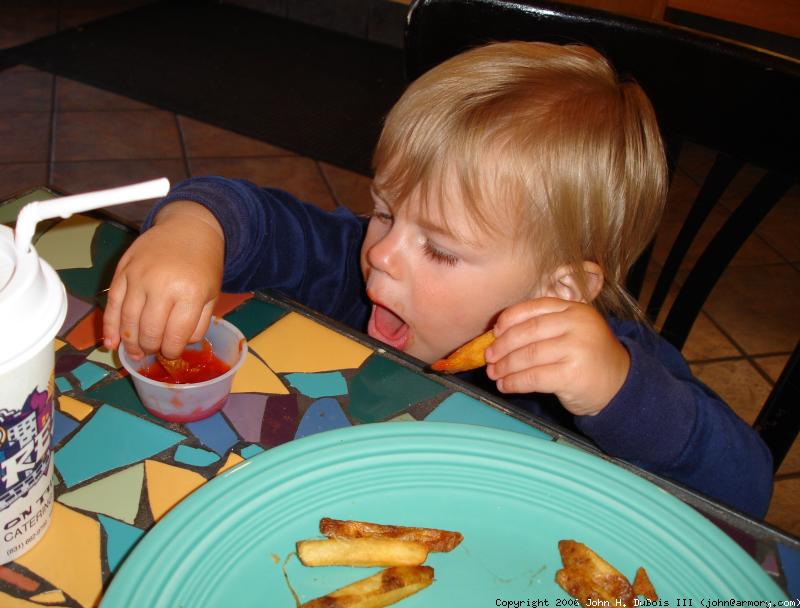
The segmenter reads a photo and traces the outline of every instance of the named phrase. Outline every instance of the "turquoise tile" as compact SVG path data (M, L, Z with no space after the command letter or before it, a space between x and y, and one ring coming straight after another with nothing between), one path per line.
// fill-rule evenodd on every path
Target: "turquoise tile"
M489 427L512 431L548 440L552 440L551 436L525 423L462 393L456 393L443 400L424 420L438 422L451 422L469 424Z
M72 391L73 387L67 378L63 377L56 377L55 384L60 394Z
M418 403L431 398L446 390L443 386L409 369L378 355L372 355L352 379L350 385L350 396L348 410L350 417L362 422L376 422L392 417Z
M145 531L101 514L98 514L98 518L106 534L107 539L105 544L108 566L111 573L115 572L118 566L136 544L144 533Z
M66 486L69 487L105 472L143 460L171 447L185 439L183 435L108 405L102 405L72 438L66 444L56 451L55 464Z
M323 398L312 403L303 416L299 424L294 438L298 438L329 430L350 426L350 423L343 411L339 403L333 398Z
M179 445L177 449L174 458L175 461L190 465L203 467L218 461L220 457L216 453L206 450L183 445Z
M240 438L233 430L221 413L217 413L210 417L196 422L186 423L186 427L205 445L221 456L225 454L231 446L235 444Z
M248 459L253 457L265 451L259 445L252 444L240 450L240 454L243 458Z
M298 392L309 397L316 398L330 396L335 396L346 395L348 391L346 381L341 372L310 373L291 373L284 376L288 381Z
M247 339L250 339L274 323L277 319L286 314L285 310L273 304L269 303L254 298L249 300L232 312L225 316L225 319L232 323L240 329Z
M87 361L76 368L72 370L72 374L80 383L81 388L85 390L89 388L104 378L109 372L109 370Z

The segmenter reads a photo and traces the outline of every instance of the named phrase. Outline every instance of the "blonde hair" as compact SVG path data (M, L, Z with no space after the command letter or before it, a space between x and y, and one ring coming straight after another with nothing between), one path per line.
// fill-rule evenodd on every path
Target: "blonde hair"
M655 234L666 195L667 171L663 147L652 105L635 82L621 81L605 58L589 47L531 42L492 43L463 53L430 70L412 83L388 115L373 159L377 188L396 206L418 191L424 203L443 204L446 178L455 178L467 215L482 228L498 234L505 226L513 226L510 237L525 244L536 260L538 282L564 264L572 267L584 297L588 292L582 261L596 262L604 272L604 286L593 304L605 314L642 318L639 308L623 287L627 272Z

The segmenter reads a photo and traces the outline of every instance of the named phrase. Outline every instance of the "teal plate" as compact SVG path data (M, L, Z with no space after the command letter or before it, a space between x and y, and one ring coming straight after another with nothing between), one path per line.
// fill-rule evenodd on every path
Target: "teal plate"
M452 553L431 554L426 563L435 568L435 583L399 604L405 608L436 607L481 608L535 604L536 600L569 599L553 580L560 565L557 542L572 538L588 545L632 580L637 567L645 566L660 597L673 606L681 599L693 599L696 607L702 598L777 599L786 595L738 545L694 510L656 486L612 464L577 449L507 431L458 424L413 422L365 425L322 433L274 448L234 468L200 488L170 512L140 542L116 574L102 602L101 607L295 607L284 572L303 602L379 571L375 569L302 566L292 554L297 540L319 537L318 519L328 517L459 530L465 539Z

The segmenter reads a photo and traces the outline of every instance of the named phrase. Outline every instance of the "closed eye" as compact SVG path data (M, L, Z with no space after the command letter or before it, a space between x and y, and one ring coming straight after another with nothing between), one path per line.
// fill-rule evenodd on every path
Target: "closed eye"
M435 247L427 240L423 246L425 255L433 261L451 266L455 266L459 260L457 256L443 251Z

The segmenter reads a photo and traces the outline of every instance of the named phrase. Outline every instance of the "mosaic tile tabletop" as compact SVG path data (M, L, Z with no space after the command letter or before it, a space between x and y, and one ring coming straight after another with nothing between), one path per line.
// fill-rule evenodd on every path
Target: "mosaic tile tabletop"
M101 349L101 327L104 293L119 257L135 236L123 226L85 215L40 224L35 243L38 253L55 268L68 290L68 315L56 341L54 437L56 499L50 528L34 549L0 569L0 607L66 606L95 607L118 567L143 535L182 499L220 473L268 449L311 434L361 423L431 420L471 423L517 431L546 441L551 436L432 376L324 323L281 300L253 294L222 295L214 311L239 327L248 339L249 353L235 379L231 395L223 410L205 420L185 424L167 423L148 414L114 353ZM734 526L720 526L752 555L793 598L800 593L799 552L776 539L755 537ZM44 189L0 205L0 223L12 224L23 203L54 196Z

